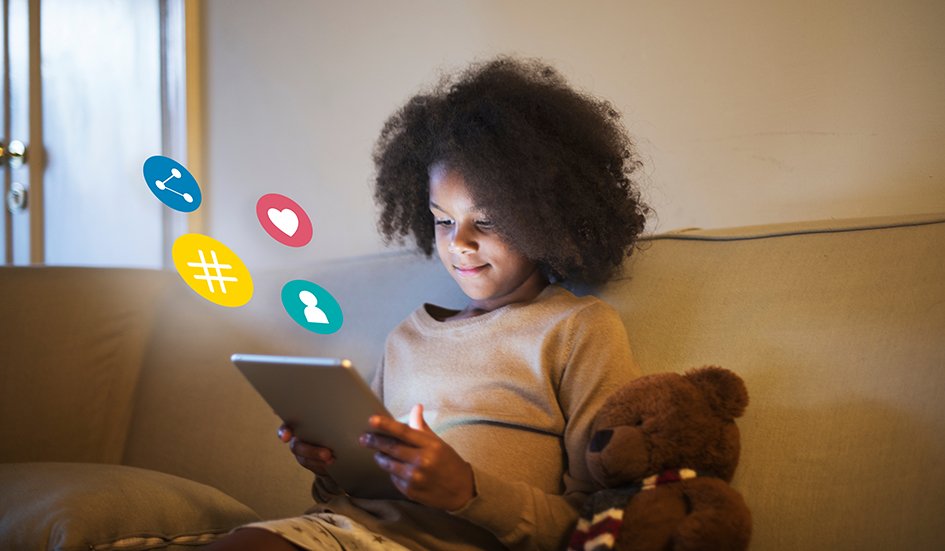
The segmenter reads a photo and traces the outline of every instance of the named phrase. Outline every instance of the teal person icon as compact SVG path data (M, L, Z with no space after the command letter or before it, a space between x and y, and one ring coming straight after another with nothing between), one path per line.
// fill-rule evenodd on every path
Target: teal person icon
M339 304L329 292L317 284L304 280L292 280L285 284L282 290L281 296L284 308L291 318L302 327L310 331L320 334L332 334L341 328L343 321L343 314Z
M299 293L299 298L305 306L303 313L307 323L329 324L330 322L323 310L317 307L317 297L310 291L304 290Z

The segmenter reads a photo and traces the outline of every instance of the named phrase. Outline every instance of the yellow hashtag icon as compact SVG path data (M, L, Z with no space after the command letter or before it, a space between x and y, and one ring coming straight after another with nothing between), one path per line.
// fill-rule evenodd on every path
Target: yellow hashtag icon
M249 271L238 256L221 242L202 234L191 233L180 236L175 242L172 251L173 260L178 273L191 289L206 299L221 306L236 307L244 305L251 299L253 292L253 284Z

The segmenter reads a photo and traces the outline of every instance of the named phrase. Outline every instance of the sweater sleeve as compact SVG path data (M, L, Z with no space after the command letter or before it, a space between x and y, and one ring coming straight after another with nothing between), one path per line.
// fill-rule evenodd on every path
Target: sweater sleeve
M572 317L568 331L570 339L557 360L559 367L551 369L550 376L557 376L557 398L565 424L562 438L562 447L567 459L562 479L562 495L549 494L520 481L502 479L501 473L491 473L473 466L476 496L461 509L451 513L486 528L511 549L559 549L563 548L577 518L579 509L590 492L599 489L591 478L585 462L585 451L593 418L605 399L621 385L640 374L634 363L624 327L618 315L610 306L598 301L579 311Z

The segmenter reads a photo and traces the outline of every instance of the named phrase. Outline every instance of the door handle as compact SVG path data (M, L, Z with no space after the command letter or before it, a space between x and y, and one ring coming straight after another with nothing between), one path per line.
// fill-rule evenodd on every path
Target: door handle
M13 168L18 168L27 162L27 147L21 140L12 140L6 145L0 142L0 166L8 163Z
M18 213L26 210L28 203L28 192L25 186L18 182L13 182L10 189L7 194L6 200L8 209L10 213Z
M0 141L0 167L7 164L12 168L17 168L26 163L27 159L26 155L27 151L26 145L21 141L17 140L11 140L8 145ZM28 194L26 187L18 182L12 182L11 187L8 191L6 198L7 208L12 213L22 212L27 208Z

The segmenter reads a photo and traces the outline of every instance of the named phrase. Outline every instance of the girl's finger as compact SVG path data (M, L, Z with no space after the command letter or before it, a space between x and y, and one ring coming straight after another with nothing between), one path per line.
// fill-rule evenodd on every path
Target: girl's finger
M399 422L390 417L374 415L368 420L371 427L379 432L383 433L413 446L420 447L428 441L430 434L413 429L407 425Z
M417 495L412 490L411 485L409 481L399 477L392 474L390 477L396 488L405 496L412 499Z
M375 450L386 455L395 460L403 462L413 462L419 454L421 450L414 446L405 444L397 439L373 433L367 433L361 436L360 441L361 445Z
M375 461L381 468L389 473L396 479L403 483L403 488L421 481L416 480L416 469L412 464L405 462L399 461L383 453L379 452L374 455Z
M277 434L281 441L285 443L289 442L292 438L293 434L290 428L283 424L279 428L277 431Z
M295 455L298 455L329 464L333 461L333 454L330 449L305 443L293 438L290 443L290 448Z
M324 476L328 474L324 462L315 461L303 456L295 455L297 462L306 469L315 473L316 474Z

